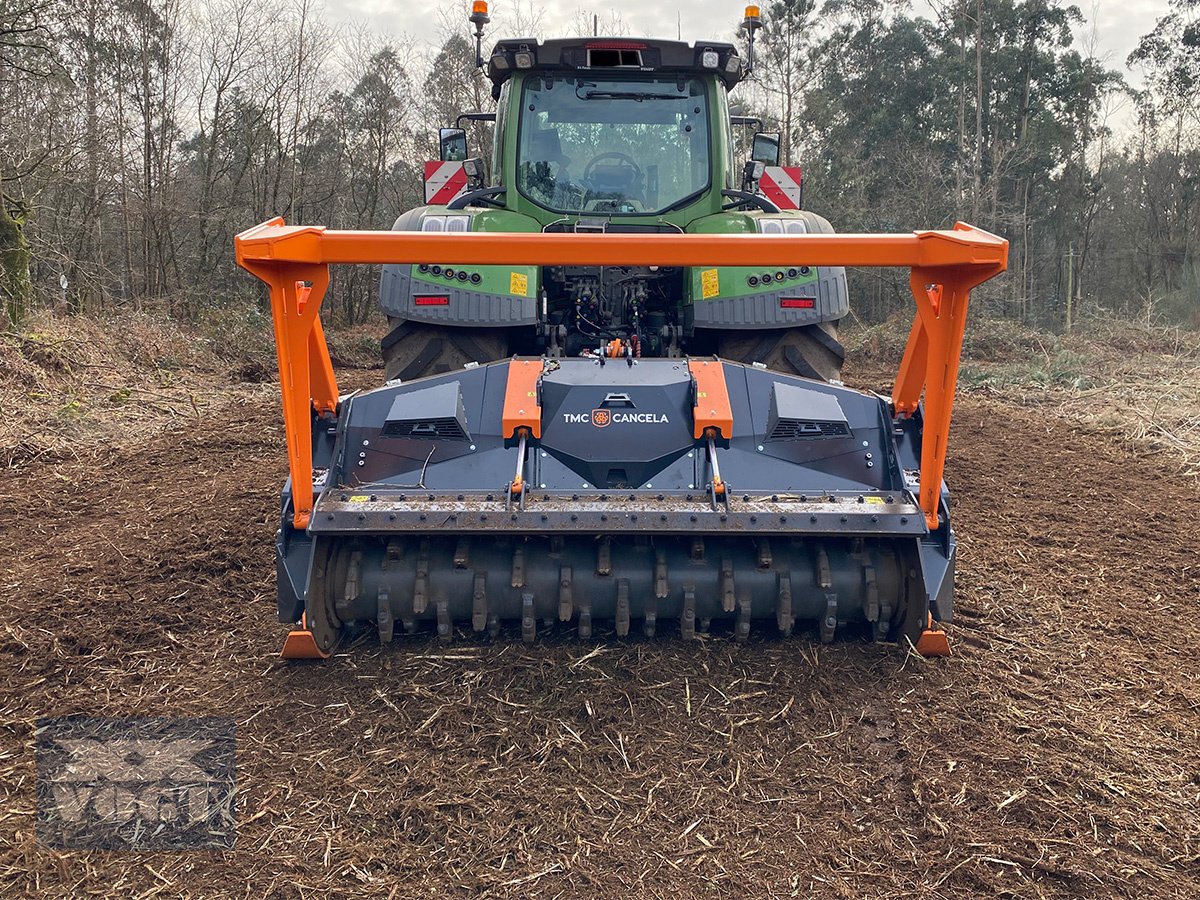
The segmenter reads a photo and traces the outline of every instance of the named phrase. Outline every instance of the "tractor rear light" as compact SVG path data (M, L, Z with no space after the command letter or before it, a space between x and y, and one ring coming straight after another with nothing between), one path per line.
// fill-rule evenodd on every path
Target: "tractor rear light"
M784 230L783 220L776 218L758 218L757 222L758 226L759 232L765 234L782 234Z
M517 69L529 69L533 67L534 63L534 54L529 51L519 51L513 54L514 63Z
M510 67L510 63L505 53L501 52L492 55L490 62L491 68L497 71L507 71Z
M704 50L701 55L701 63L703 68L710 69L714 69L718 67L719 63L719 54L713 50Z
M449 306L449 297L445 295L414 295L414 305L419 306Z
M789 234L804 234L808 233L806 223L800 219L789 219L785 221L785 231Z
M815 298L782 298L779 304L781 308L790 308L811 309L815 308Z

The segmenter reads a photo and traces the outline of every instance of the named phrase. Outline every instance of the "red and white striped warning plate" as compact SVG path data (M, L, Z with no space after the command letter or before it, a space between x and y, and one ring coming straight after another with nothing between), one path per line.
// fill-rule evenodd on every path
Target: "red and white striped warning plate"
M465 192L468 184L468 179L464 164L460 161L426 161L424 171L425 203L430 204L443 205L447 204Z
M799 209L802 197L802 169L798 167L783 167L767 166L764 171L759 183L759 192L781 209Z

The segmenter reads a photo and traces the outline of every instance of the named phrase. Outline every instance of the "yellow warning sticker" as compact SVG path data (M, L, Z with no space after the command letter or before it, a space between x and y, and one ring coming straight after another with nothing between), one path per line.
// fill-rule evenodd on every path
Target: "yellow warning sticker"
M528 279L527 275L513 271L510 275L510 293L522 296L528 296Z
M872 504L881 505L885 504L885 500L883 498L875 496L866 496L864 499L867 504Z
M702 298L707 299L719 295L719 279L718 270L714 268L701 271L701 280Z
M348 501L356 503L366 502L370 499L368 495L351 495Z

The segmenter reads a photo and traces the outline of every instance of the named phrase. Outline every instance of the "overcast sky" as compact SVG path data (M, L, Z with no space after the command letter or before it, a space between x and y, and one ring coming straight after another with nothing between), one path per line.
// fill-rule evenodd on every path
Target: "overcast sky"
M537 37L556 36L567 33L575 21L598 13L602 20L612 13L619 15L632 34L674 38L678 30L685 40L731 38L744 4L736 0L609 0L590 3L568 2L540 3L535 0L496 0L491 4L494 22L488 33L490 39L517 35L508 32L518 8L528 17L531 10L540 10L542 26ZM1168 12L1168 0L1081 0L1078 4L1089 21L1084 30L1094 29L1099 51L1112 67L1124 70L1126 58L1141 36L1153 28L1156 18ZM430 12L446 8L445 0L326 0L329 12L337 20L358 19L398 37L407 35L422 43L439 40L445 30L440 16ZM913 11L925 14L937 0L914 0ZM462 28L467 30L466 16L470 3L463 1ZM1137 83L1136 72L1129 75Z
M493 21L484 44L502 37L525 36L554 37L577 32L572 27L598 13L602 24L617 15L628 34L672 38L679 34L685 40L720 39L731 40L745 4L743 0L604 0L600 2L542 2L538 0L494 0L490 3ZM382 35L412 39L419 45L439 44L450 28L461 28L464 34L469 33L468 14L471 0L460 0L461 15L455 17L447 0L325 0L326 8L334 21L363 23ZM1076 45L1082 52L1093 42L1097 54L1111 67L1123 73L1131 86L1142 87L1140 73L1128 70L1125 61L1143 35L1152 30L1157 18L1167 14L1170 0L1075 0L1087 20L1076 32ZM1134 107L1121 97L1104 115L1108 124L1119 135L1134 128ZM932 17L932 10L944 0L911 0L913 13ZM536 18L540 26L520 34L516 27ZM982 0L985 11L990 0Z

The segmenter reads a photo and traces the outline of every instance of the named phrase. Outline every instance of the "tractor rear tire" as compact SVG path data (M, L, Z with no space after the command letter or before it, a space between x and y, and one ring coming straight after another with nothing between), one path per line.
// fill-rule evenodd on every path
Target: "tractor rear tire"
M719 357L745 363L761 362L772 370L827 382L841 380L845 351L838 338L837 322L826 322L817 324L784 329L728 331L719 338Z
M388 317L393 328L380 344L385 367L386 380L400 379L404 381L461 369L468 363L475 362L482 364L508 357L508 335L506 329L498 328L485 329L435 325Z

